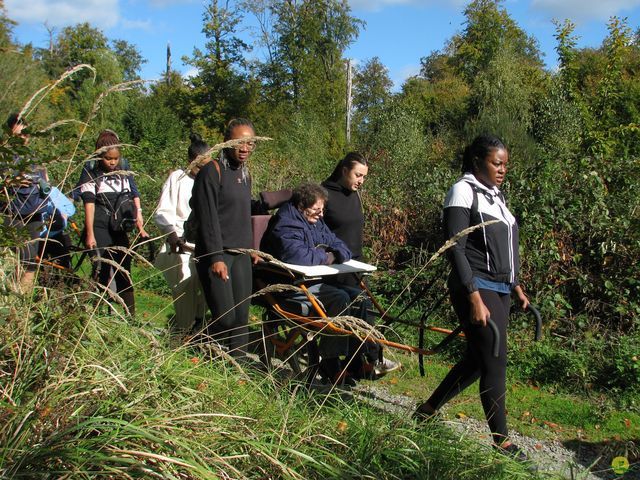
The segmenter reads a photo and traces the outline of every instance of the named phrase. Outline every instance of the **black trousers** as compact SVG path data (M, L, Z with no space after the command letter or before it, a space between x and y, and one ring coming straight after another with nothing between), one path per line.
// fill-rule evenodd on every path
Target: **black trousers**
M244 356L248 341L248 321L250 302L249 298L252 293L252 279L251 256L244 254L232 254L224 253L223 258L228 270L229 279L225 282L213 273L209 262L199 261L196 265L205 298L213 318L207 326L207 333L222 344L228 346L230 353L235 356Z
M505 401L506 388L507 336L508 318L510 307L510 295L488 290L480 289L480 295L500 333L499 357L493 357L493 333L491 329L470 323L470 305L467 292L451 292L451 301L455 311L463 327L467 342L467 348L463 357L449 372L428 400L429 405L437 410L448 401L480 378L480 397L489 426L496 444L502 443L508 436Z
M108 288L112 281L115 283L116 291L126 304L132 317L135 317L135 308L134 291L133 286L128 276L122 269L130 273L131 269L132 257L127 253L123 251L110 249L109 247L116 246L129 248L130 244L126 232L116 232L98 225L94 225L94 232L98 253L101 257L110 260L121 267L117 269L106 263L99 262L94 265L96 269L93 273L99 283Z

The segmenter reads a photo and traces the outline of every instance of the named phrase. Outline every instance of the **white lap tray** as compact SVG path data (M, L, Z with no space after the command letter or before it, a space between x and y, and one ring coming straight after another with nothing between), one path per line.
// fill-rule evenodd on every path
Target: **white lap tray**
M350 260L341 264L308 266L289 264L285 263L284 265L293 272L300 274L306 277L319 277L347 273L370 273L378 269L375 266L355 260Z

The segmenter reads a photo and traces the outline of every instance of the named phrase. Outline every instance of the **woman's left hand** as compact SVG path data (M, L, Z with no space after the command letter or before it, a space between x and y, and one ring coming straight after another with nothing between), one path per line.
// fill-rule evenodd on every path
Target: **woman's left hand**
M514 289L514 291L515 295L520 303L521 309L525 311L528 307L530 302L528 298L522 289L520 285L517 285Z

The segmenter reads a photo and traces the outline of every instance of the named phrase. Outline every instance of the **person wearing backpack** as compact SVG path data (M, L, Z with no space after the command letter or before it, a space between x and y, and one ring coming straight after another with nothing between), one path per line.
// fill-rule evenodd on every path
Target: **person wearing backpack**
M8 202L7 206L11 225L17 228L26 230L30 240L18 248L19 258L19 266L17 270L17 276L21 291L27 294L33 287L38 263L37 259L42 255L44 244L41 239L46 232L45 220L44 216L47 210L47 196L50 190L46 170L21 156L14 154L14 162L18 171L11 178L6 180ZM18 113L12 113L7 120L7 126L11 135L19 138L24 145L28 144L29 136L26 132L27 124Z
M187 242L182 238L184 234L184 224L191 212L190 202L196 172L178 169L171 173L163 186L159 202L154 219L161 232L166 235L166 241L155 260L155 267L162 271L172 292L175 314L172 325L177 332L182 333L189 332L195 324L202 324L207 307L205 302L192 253L195 247L193 243ZM188 155L189 164L199 156L204 155L210 148L198 134L191 134Z
M97 250L97 254L111 263L97 262L97 279L101 285L108 288L112 280L115 282L116 292L124 302L131 318L135 318L135 308L134 291L129 275L131 268L131 255L124 251L108 248L113 246L130 248L128 233L136 229L142 238L147 238L142 215L140 197L132 191L129 175L119 173L121 156L119 147L121 143L116 133L111 130L104 130L99 135L96 142L96 154L100 157L94 168L83 172L80 189L85 212L85 235L84 240L86 248L90 250Z
M197 338L211 338L227 348L232 356L245 357L248 338L248 323L250 300L252 289L252 257L247 254L228 251L235 248L251 249L253 241L251 222L252 205L251 192L251 178L249 174L248 161L256 146L254 125L247 119L237 118L229 122L224 133L224 141L240 140L236 146L222 150L218 158L214 159L201 166L195 178L190 204L192 211L187 231L194 231L196 266L206 301L212 315L211 321L202 327L195 326L204 333Z
M467 349L463 357L449 372L427 401L418 406L413 417L422 420L432 417L439 408L467 387L480 379L480 397L493 439L494 449L519 461L528 461L526 455L509 439L506 417L506 404L507 328L512 295L524 310L530 303L518 281L519 264L518 241L518 226L515 218L507 208L504 197L499 189L506 175L509 153L502 141L494 136L480 135L463 152L463 175L448 192L445 201L443 215L444 234L448 239L469 227L493 220L498 222L476 229L462 238L447 252L452 268L448 281L451 302L462 326L467 343ZM486 326L490 318L500 331L498 357L493 356L493 332Z

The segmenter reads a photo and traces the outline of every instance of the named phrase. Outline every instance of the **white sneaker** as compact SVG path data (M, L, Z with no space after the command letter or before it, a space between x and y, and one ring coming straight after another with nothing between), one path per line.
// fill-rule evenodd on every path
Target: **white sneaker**
M392 372L401 368L401 362L395 362L386 358L381 361L377 362L374 367L374 371L377 377L380 377Z

